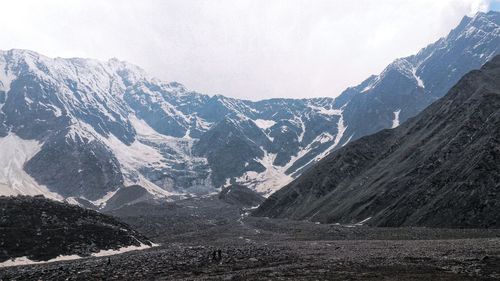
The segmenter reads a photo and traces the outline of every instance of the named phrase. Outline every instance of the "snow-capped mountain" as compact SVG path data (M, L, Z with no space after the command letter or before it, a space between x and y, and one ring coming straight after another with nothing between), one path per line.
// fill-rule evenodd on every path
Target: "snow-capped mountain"
M291 183L271 195L253 214L260 216L306 220L319 222L349 224L360 222L383 227L418 226L460 228L497 228L500 224L499 216L500 182L500 151L499 147L500 133L500 54L488 62L479 70L470 71L442 98L414 117L393 130L384 130L352 142L326 157Z
M1 194L42 194L55 199L70 198L74 203L84 199L99 206L115 195L120 188L139 185L155 197L165 197L175 194L209 192L230 182L245 181L257 190L268 192L292 179L283 172L299 157L298 150L319 146L338 132L336 126L341 112L330 109L334 99L310 100L271 100L258 103L219 96L210 96L188 91L179 83L166 83L151 77L137 67L114 59L104 62L87 59L54 59L26 50L0 51L1 80L0 85L0 154L3 168L0 179Z
M346 90L338 98L296 99L272 99L255 102L193 92L176 82L166 83L150 76L138 67L115 59L104 62L88 59L49 58L31 51L13 50L0 52L0 194L44 194L49 197L105 207L106 201L123 202L138 200L132 194L149 199L187 193L205 193L230 184L243 184L266 195L284 185L327 154L353 140L381 129L393 127L414 115L443 95L466 72L480 66L500 50L499 13L478 14L472 18L465 17L451 33L413 56L396 60L379 75L371 77L359 85Z
M344 115L345 122L348 126L344 135L343 142L348 138L353 140L380 130L393 127L416 115L433 102L445 95L450 88L464 75L472 69L478 69L484 64L500 52L500 13L492 11L487 13L479 13L472 17L464 17L458 26L445 37L421 50L415 55L395 60L378 75L370 77L357 86L345 90L336 100L336 107L345 106Z

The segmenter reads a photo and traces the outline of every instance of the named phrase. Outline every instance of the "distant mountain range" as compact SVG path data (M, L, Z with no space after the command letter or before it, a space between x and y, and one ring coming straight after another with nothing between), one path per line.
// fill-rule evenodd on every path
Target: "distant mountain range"
M254 213L259 216L282 217L333 223L365 223L377 226L407 226L412 225L442 227L500 227L499 217L500 213L500 54L479 70L472 71L463 77L445 96L418 115L392 130L387 129L352 142L341 149L331 154L290 184L273 194Z
M49 197L79 204L104 208L108 200L117 205L189 193L207 193L224 186L241 184L267 195L290 182L323 157L352 141L385 128L396 127L442 96L468 71L478 68L498 53L500 44L499 12L489 12L466 18L447 36L423 49L416 55L396 60L377 76L372 76L356 87L347 88L338 98L294 99L274 99L255 102L192 92L179 83L166 83L152 77L136 66L114 59L104 62L87 59L49 58L31 51L13 50L0 52L0 194L44 194Z

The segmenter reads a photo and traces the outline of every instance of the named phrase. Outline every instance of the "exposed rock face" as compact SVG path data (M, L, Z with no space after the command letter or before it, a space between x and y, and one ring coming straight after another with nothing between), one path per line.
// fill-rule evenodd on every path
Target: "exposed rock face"
M33 194L32 190L45 190L44 194L53 198L78 198L93 205L101 205L103 199L127 186L140 185L155 198L163 198L175 194L212 192L217 188L234 184L244 185L263 194L269 194L291 181L316 162L351 141L385 128L395 127L420 111L444 94L466 72L479 67L500 51L499 12L489 12L466 18L450 34L425 48L416 55L396 60L377 76L372 76L359 85L348 89L337 98L295 99L273 99L255 102L193 92L176 82L166 83L152 77L136 66L114 59L104 62L87 59L49 58L31 51L20 50L0 51L0 139L19 138L29 142L36 141L39 149L28 161L17 166L16 174L28 172L25 181L35 184L30 193L25 189L21 192L10 179L3 176L13 174L9 171L0 175L0 194ZM0 156L7 155L12 147L0 147Z
M143 244L151 246L151 242L145 237L123 223L119 222L111 217L89 210L39 197L32 197L24 196L12 197L0 196L0 262L17 257L26 257L31 260L38 261L53 259L60 255L74 255L87 256L100 250L117 249L129 246L139 246Z
M285 217L325 222L343 222L348 223L364 221L370 225L385 226L402 226L409 225L451 227L500 227L500 122L500 56L497 56L480 70L473 71L464 76L445 96L418 115L392 130L387 130L362 138L331 154L290 184L275 193L256 210L255 216Z
M40 152L38 153L26 163L24 169L37 180L39 184L49 186L50 190L65 197L75 196L95 200L100 198L108 192L115 190L124 185L124 179L120 169L120 163L110 150L102 143L96 140L87 142L82 141L78 139L66 139L65 137L56 135L48 141L44 143Z

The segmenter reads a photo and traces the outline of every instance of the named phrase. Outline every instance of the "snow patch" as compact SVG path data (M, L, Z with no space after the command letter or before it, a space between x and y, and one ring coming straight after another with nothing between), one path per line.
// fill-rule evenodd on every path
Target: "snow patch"
M5 70L0 70L0 90L2 90L6 92L6 93L10 91L10 87L12 82L13 81L17 78L16 77L10 70L3 69ZM1 63L1 59L0 61Z
M106 143L112 150L122 165L123 164L128 165L132 167L139 168L140 166L151 165L156 165L161 166L162 161L163 157L158 151L153 148L142 143L136 140L131 144L127 145L122 142L113 135L112 135L107 139Z
M425 87L423 80L417 75L416 74L416 68L413 68L412 71L413 77L416 79L418 87L422 88L426 88Z
M333 138L333 136L331 134L327 133L321 133L313 142L313 143L317 141L320 143L325 143L332 140Z
M103 197L94 201L90 201L92 204L100 208L104 207L109 199L115 195L118 190L118 189L114 191L110 191L106 193Z
M373 77L372 76L370 80L374 80L372 81L370 81L368 85L361 90L360 93L365 93L369 91L375 87L377 86L380 81L380 77L381 75Z
M258 160L265 168L265 171L258 173L254 171L249 171L245 172L242 176L234 179L236 183L242 184L264 195L265 196L269 196L273 192L292 181L294 177L284 174L289 165L283 167L272 165L276 157L276 154L269 153L262 148L264 152L263 158Z
M195 116L196 127L202 130L202 131L206 131L210 129L213 124L213 123L208 122L205 120L197 116Z
M372 89L372 85L370 85L366 86L366 87L362 89L360 93L364 93L367 92Z
M65 199L65 202L69 204L78 206L82 206L76 199L75 197L69 197Z
M60 108L59 107L50 105L50 109L51 107L55 117L59 117L62 116L62 112Z
M298 118L300 124L301 130L301 132L298 138L299 143L302 143L305 133L306 130L305 125L302 119L303 118Z
M334 140L333 144L330 147L320 154L316 156L316 157L312 160L317 161L323 158L327 155L334 149L338 146L347 128L344 123L343 115L341 115L337 124L337 133Z
M24 171L24 164L28 161L40 151L42 144L34 140L24 140L14 134L9 134L9 135L0 139L0 194L8 196L14 195L28 195L32 196L37 195L43 195L48 198L61 201L64 199L61 196L48 190L46 186L38 184L28 173Z
M258 119L253 122L258 126L258 127L264 130L265 130L271 127L276 124L276 122L272 120L271 120Z
M340 109L327 109L323 107L320 107L309 104L308 107L320 114L332 116L337 115L337 116L342 114L342 110Z
M395 128L399 126L400 124L400 120L399 118L401 110L400 108L399 110L397 110L393 112L394 116L394 118L392 122L392 127L390 128Z
M373 217L369 217L355 224L357 226L361 226L372 218Z
M345 141L342 145L342 147L348 144L351 140L354 135L353 133L347 140L348 141Z
M61 255L57 257L46 261L34 261L27 258L26 256L13 259L0 263L0 268L3 267L17 266L21 265L40 264L50 263L60 261L66 261L79 259L86 258L90 257L83 257L76 255ZM115 250L112 249L108 250L102 250L96 253L91 254L91 257L101 257L108 256L125 253L127 252L147 249L158 246L157 244L152 244L152 247L145 244L141 243L138 247L133 245L125 247L120 248Z
M320 160L326 156L332 151L339 146L341 140L347 128L344 123L343 116L341 113L339 120L337 124L337 133L334 140L333 141L332 145L309 161L298 169L296 170L302 169L300 168L305 167L312 163ZM305 149L304 156L311 148L309 147ZM342 146L346 144L350 139L349 140L345 142Z
M191 129L189 128L187 129L185 135L181 138L187 139L191 139L190 133L191 135Z
M135 115L129 115L129 119L137 134L146 136L158 134L158 132L151 127L144 120L139 118Z

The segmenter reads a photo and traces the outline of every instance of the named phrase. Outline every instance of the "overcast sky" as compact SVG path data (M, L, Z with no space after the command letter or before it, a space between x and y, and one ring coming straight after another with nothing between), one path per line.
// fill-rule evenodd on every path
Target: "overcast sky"
M301 98L323 96L336 97L347 87L355 85L371 75L378 73L395 58L410 55L449 32L463 16L497 7L500 0L355 0L314 0L209 0L203 1L175 0L87 0L33 1L13 0L1 2L0 31L0 49L20 48L33 50L51 57L89 57L104 60L115 57L138 65L157 77L166 81L178 81L193 90L208 94L217 94L254 100L275 97L288 97Z

